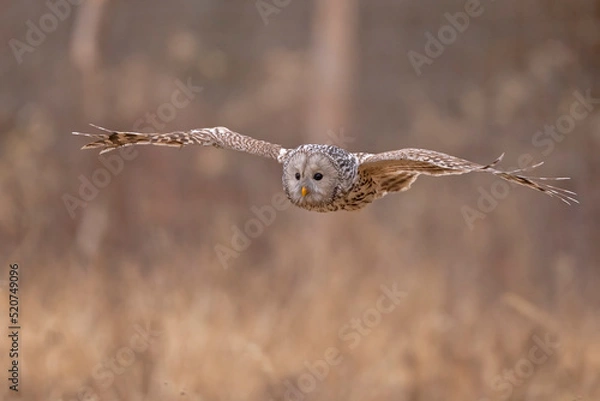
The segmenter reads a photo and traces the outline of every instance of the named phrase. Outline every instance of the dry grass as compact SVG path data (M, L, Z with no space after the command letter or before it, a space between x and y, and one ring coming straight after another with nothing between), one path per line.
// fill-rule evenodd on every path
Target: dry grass
M397 243L403 241L376 230L367 213L344 225L344 217L332 219L330 224L318 224L319 235L314 235L313 227L270 227L278 234L265 241L270 254L255 265L237 266L225 271L217 264L211 249L177 249L169 259L150 268L131 261L109 265L96 262L93 268L84 272L76 263L48 262L32 276L23 264L24 373L22 385L26 399L71 400L82 394L88 399L167 400L248 399L252 400L291 399L285 383L305 383L306 399L430 400L435 399L507 399L507 381L495 388L489 383L508 369L519 370L519 360L527 358L536 336L543 338L548 333L560 339L560 346L530 374L525 365L519 385L515 385L510 399L545 400L594 399L599 393L600 345L597 338L600 322L592 307L586 305L570 283L562 283L563 290L555 298L555 311L549 311L512 292L490 296L481 280L468 277L455 289L445 270L434 265L410 263L411 250ZM373 307L382 293L380 286L396 283L407 295L395 308L352 341L343 335L352 330L340 330ZM325 378L316 380L312 390L306 365L324 359L331 346L340 351L342 362L330 367ZM129 346L138 326L148 326L157 333L146 349L136 352L133 364L119 349ZM338 244L334 222L351 231L350 224L365 225L365 240ZM116 357L115 375L98 366ZM559 271L573 266L549 266L548 273L558 279ZM301 246L290 246L289 235ZM378 247L369 245L377 238Z

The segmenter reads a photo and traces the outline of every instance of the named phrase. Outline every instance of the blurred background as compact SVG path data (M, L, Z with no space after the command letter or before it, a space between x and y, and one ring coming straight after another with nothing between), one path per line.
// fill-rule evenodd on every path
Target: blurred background
M4 1L0 21L0 217L1 290L7 300L9 263L20 264L21 381L19 398L29 400L596 400L600 398L599 191L600 89L594 85L600 69L600 1L361 1L351 0L175 1ZM89 122L115 129L164 132L219 125L292 148L302 143L334 143L354 151L376 152L407 147L426 147L486 164L506 151L503 168L517 167L520 159L546 163L535 174L573 177L559 184L578 193L581 204L570 206L526 188L503 186L494 176L480 175L419 179L409 192L384 198L360 212L320 214L279 205L281 166L266 159L208 148L132 148L130 153L79 151L86 138L71 136L71 131L96 132ZM10 367L7 337L2 335L1 369ZM16 398L3 378L0 399Z

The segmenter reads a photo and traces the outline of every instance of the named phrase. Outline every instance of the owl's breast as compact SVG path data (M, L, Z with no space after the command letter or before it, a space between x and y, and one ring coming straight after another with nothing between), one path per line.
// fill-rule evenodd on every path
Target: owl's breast
M360 210L380 197L377 185L370 176L358 175L354 183L349 190L336 192L332 200L329 202L317 205L295 205L311 211L324 212L329 212L341 210L350 211Z
M344 198L344 210L356 210L361 209L380 197L377 184L373 180L371 177L365 174L359 174L354 184L347 193Z

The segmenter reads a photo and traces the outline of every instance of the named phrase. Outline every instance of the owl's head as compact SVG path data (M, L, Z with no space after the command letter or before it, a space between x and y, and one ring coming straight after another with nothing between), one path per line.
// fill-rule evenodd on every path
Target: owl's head
M318 151L298 151L291 155L284 165L283 178L283 186L290 201L297 206L305 208L317 207L331 203L340 188L340 175L339 168L332 157L324 152Z

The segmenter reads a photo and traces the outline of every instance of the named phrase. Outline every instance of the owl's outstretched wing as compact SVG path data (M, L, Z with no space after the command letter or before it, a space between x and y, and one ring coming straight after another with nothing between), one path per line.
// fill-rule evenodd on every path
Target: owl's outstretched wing
M574 192L547 184L543 181L554 180L565 180L569 177L533 177L520 174L524 172L541 166L543 162L534 165L527 168L510 171L504 171L494 168L502 159L504 155L487 165L482 165L439 152L422 149L404 149L375 154L361 153L355 154L359 160L359 172L369 174L376 182L393 182L393 177L397 176L401 183L406 183L409 187L419 174L438 176L463 174L471 172L486 172L491 173L505 180L537 190L556 198L568 204L579 203ZM405 179L409 174L413 178L409 180ZM399 190L408 189L406 187Z
M234 132L224 127L204 128L187 131L179 131L167 133L149 133L113 131L96 125L92 126L105 132L96 134L73 132L74 135L80 135L97 139L81 148L84 149L100 149L100 154L122 147L136 145L151 145L177 147L188 145L212 146L218 148L235 150L259 156L275 159L281 163L287 151L279 145L260 140Z

